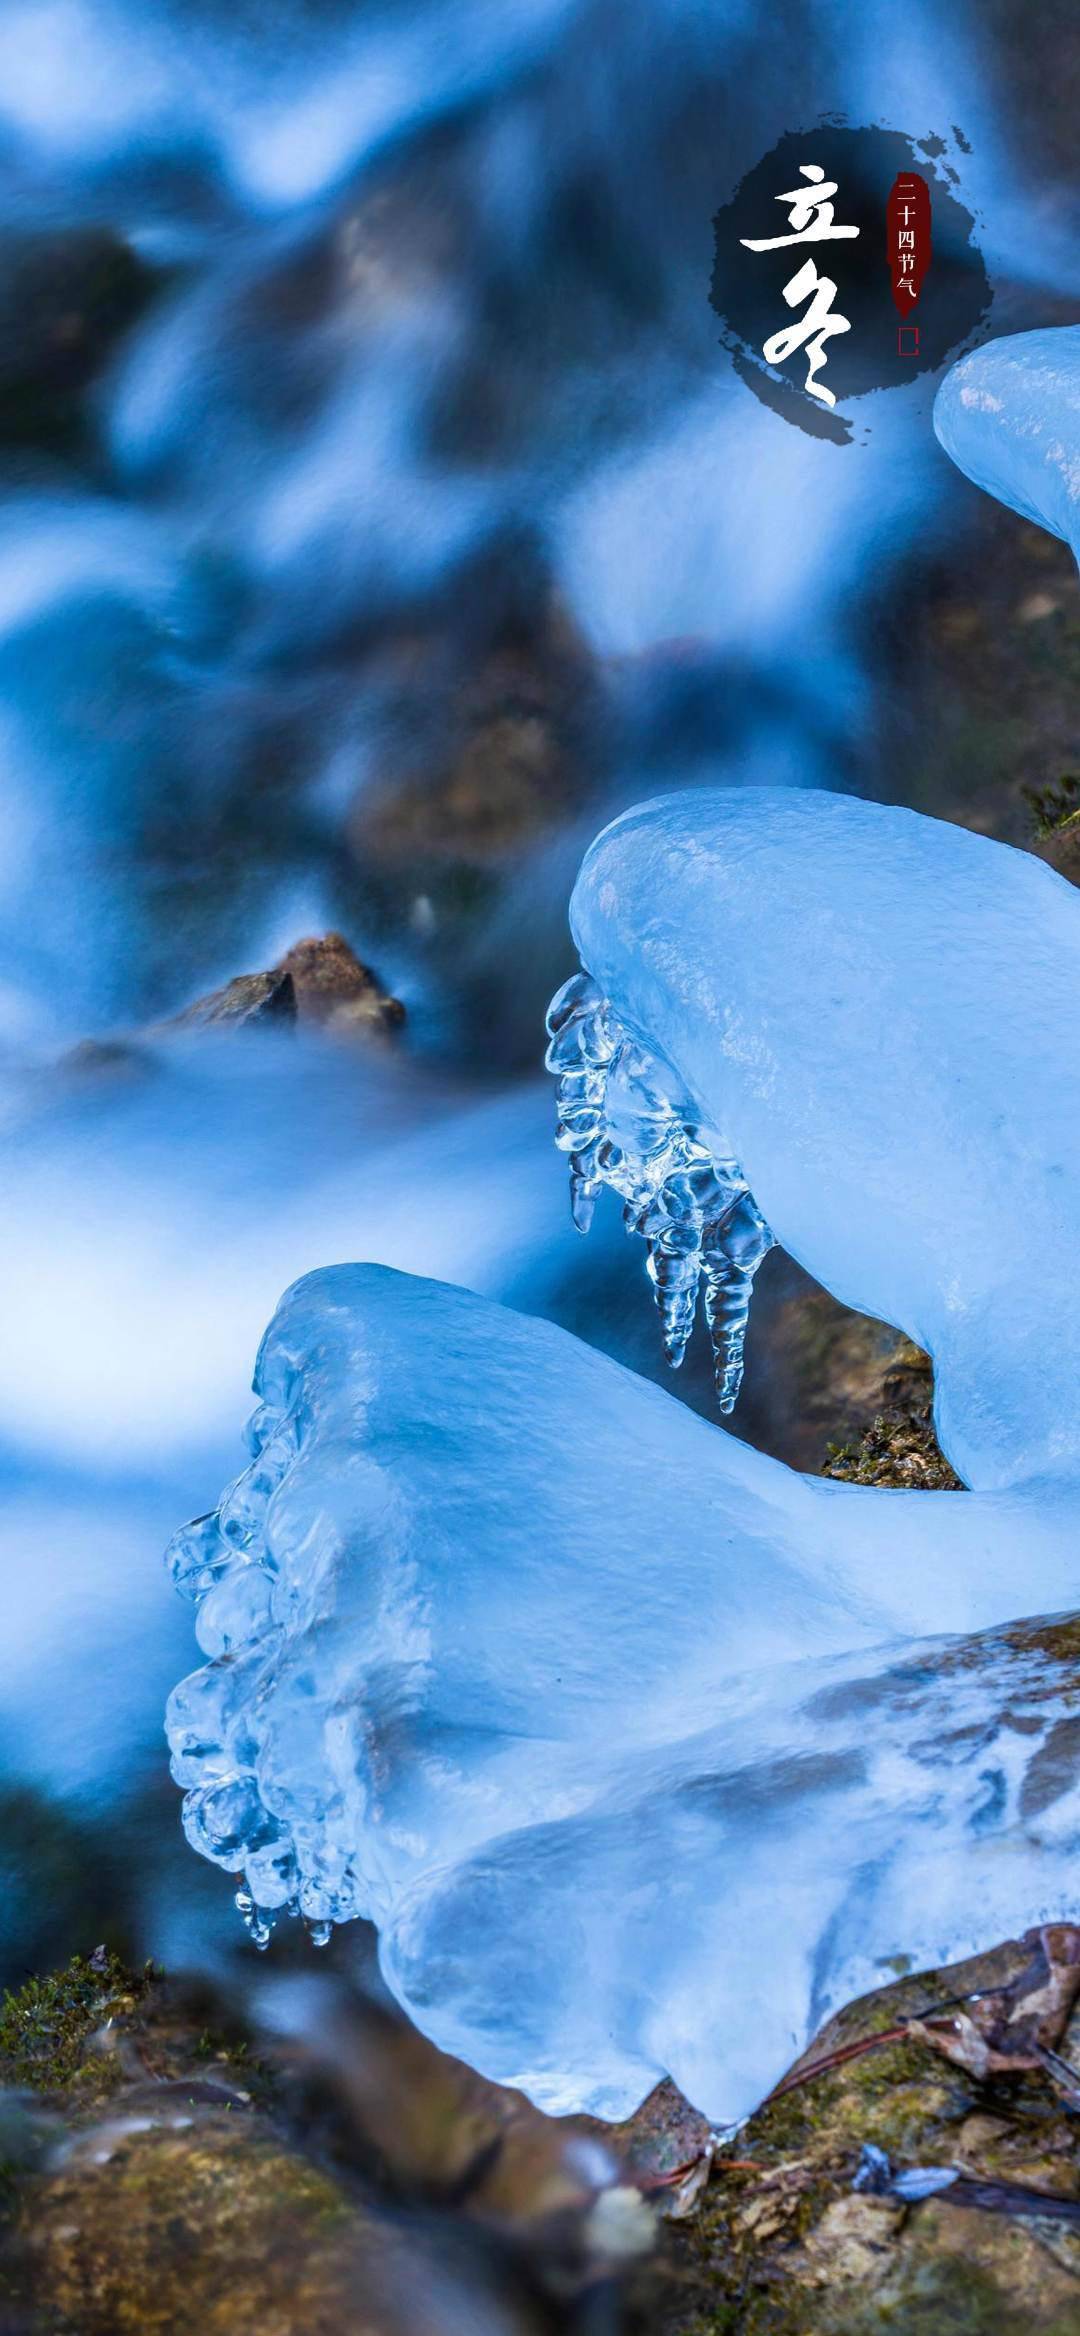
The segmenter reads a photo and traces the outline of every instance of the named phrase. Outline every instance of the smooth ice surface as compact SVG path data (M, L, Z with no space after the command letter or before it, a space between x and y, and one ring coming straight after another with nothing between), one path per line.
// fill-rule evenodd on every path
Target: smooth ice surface
M573 899L574 929L588 969L555 1003L553 1048L606 1054L604 1085L569 1097L572 1170L668 1157L674 1129L696 1128L720 1217L751 1187L784 1243L845 1298L923 1337L939 1365L943 1440L978 1492L889 1494L801 1477L729 1437L556 1328L446 1286L360 1265L311 1274L284 1299L260 1353L250 1469L170 1553L210 1662L171 1698L168 1729L192 1844L243 1879L239 1902L260 1941L273 1911L290 1905L324 1938L329 1923L363 1913L378 1923L388 1981L435 2040L553 2107L624 2113L665 2069L717 2120L739 2117L778 2075L824 2007L875 1981L890 1955L943 1961L1067 1906L1080 1807L1069 1770L1047 1806L1024 1783L1064 1708L1037 1655L1008 1640L911 1648L928 1634L979 1632L1075 1603L1078 1566L1075 1285L1079 1108L1071 1018L1080 980L1080 899L1039 863L942 824L842 798L745 792L661 801L622 819L591 848ZM632 1079L610 1071L630 1046Z
M919 814L823 793L704 791L636 808L609 828L588 852L573 897L572 922L583 963L626 1024L662 1056L725 1152L735 1155L777 1240L848 1305L902 1326L935 1356L938 1427L956 1470L973 1486L1005 1485L1040 1475L1080 1475L1080 1311L1062 1299L1080 1274L1080 1054L1076 1042L1076 1000L1080 992L1080 895L1032 856Z
M1069 543L1080 559L1080 325L1035 330L989 342L960 360L947 375L935 400L934 423L939 439L958 466L980 487Z
M366 1913L380 1925L383 1969L400 2000L438 2043L554 2108L625 2114L665 2069L718 2121L741 2116L774 2080L827 2005L877 1981L890 1954L933 1963L1061 1910L1069 1850L1078 1845L1080 1799L1065 1775L1045 1800L1025 1788L1065 1707L1038 1649L1021 1634L896 1648L898 1633L982 1628L1026 1603L1062 1607L1075 1585L1075 1502L1022 1495L886 1494L801 1477L738 1442L562 1331L451 1287L357 1265L311 1274L284 1299L259 1356L253 1462L212 1518L176 1537L171 1560L210 1662L174 1692L168 1727L191 1843L245 1880L241 1903L262 1940L268 1914L291 1902L323 1938L331 1921Z

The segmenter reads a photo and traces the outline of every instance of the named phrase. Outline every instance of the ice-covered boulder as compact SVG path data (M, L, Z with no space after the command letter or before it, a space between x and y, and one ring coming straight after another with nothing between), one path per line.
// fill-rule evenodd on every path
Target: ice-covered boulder
M286 1295L259 1355L252 1463L212 1517L178 1535L171 1557L210 1662L173 1694L168 1727L192 1843L244 1878L243 1902L259 1936L274 1910L294 1906L317 1932L360 1913L377 1921L389 1983L435 2041L551 2106L623 2114L664 2070L713 2118L738 2117L761 2095L827 2004L870 1984L889 1955L941 1962L1064 1908L1080 1803L1064 1789L1049 1812L1025 1800L1025 1778L1056 1712L1014 1729L998 1653L957 1665L927 1634L972 1632L1075 1602L1079 1513L1076 1427L1077 1074L1069 1024L1080 975L1080 898L1024 856L932 821L839 798L745 793L658 802L617 823L589 852L574 898L574 928L616 1043L636 1050L592 1097L598 1181L623 1178L644 1123L650 1162L692 1124L721 1227L751 1191L786 1244L847 1299L901 1322L932 1347L943 1388L942 1440L979 1491L899 1494L798 1477L556 1328L448 1287L361 1265L312 1274Z
M958 361L945 378L935 400L934 421L938 437L953 460L978 486L1070 544L1080 558L1080 325L1039 329L990 341Z
M845 1304L900 1326L934 1355L940 1440L957 1470L973 1486L1002 1485L1043 1473L1080 1472L1080 1311L1062 1299L1080 1275L1080 1052L1075 1037L1080 987L1080 901L1074 888L1027 854L917 813L828 793L779 790L701 790L638 807L607 828L585 857L570 915L584 966L625 1027L667 1068L671 1093L685 1097L717 1158L736 1161L775 1237Z

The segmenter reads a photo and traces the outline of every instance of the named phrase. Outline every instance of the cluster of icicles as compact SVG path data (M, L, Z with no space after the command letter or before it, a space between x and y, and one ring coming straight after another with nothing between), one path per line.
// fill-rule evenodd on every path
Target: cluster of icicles
M254 1749L245 1746L239 1720L247 1693L257 1705L259 1683L280 1635L273 1622L275 1577L267 1554L264 1529L267 1505L297 1455L299 1440L296 1418L261 1402L244 1428L252 1463L226 1491L218 1509L182 1527L167 1546L166 1563L176 1590L197 1606L196 1634L210 1663L181 1682L168 1701L167 1720L173 1778L186 1790L182 1820L189 1843L202 1855L237 1874L235 1903L256 1948L265 1951L278 1913L301 1917L316 1948L328 1944L334 1923L327 1917L325 1876L301 1878L291 1837L263 1805L253 1771ZM231 1676L219 1672L217 1658L233 1657Z
M623 1026L589 974L579 972L563 985L548 1008L546 1067L556 1076L557 1146L569 1156L571 1209L578 1230L587 1232L603 1185L621 1195L625 1228L646 1240L646 1268L659 1309L665 1357L673 1369L681 1365L693 1329L700 1286L704 1281L704 1310L713 1349L716 1392L721 1413L731 1413L742 1380L744 1343L755 1272L774 1241L738 1163L712 1142L687 1101L673 1092L673 1074Z

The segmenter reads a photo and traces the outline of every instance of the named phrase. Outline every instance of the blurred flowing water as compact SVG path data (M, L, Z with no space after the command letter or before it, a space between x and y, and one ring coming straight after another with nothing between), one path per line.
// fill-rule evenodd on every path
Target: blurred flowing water
M973 558L978 501L932 442L930 381L866 401L855 445L823 444L765 410L733 374L708 303L713 212L780 133L831 112L964 139L962 184L996 293L991 330L1051 319L1079 290L1064 101L1030 93L1055 79L1054 25L1028 37L1008 11L797 0L765 14L736 0L472 0L395 6L10 0L0 21L0 895L6 1337L0 1355L7 1608L0 1658L0 1811L8 1813L0 1955L10 1976L105 1933L172 1961L231 1951L227 1897L182 1846L159 1733L165 1688L191 1661L188 1613L173 1605L157 1560L168 1530L212 1499L235 1465L255 1342L283 1286L313 1265L361 1255L445 1277L559 1316L638 1363L650 1331L634 1275L614 1272L610 1229L586 1271L575 1248L535 1063L544 1001L569 963L564 906L580 849L604 816L643 792L717 776L906 792L875 760L889 677L874 664L872 624L894 629L928 562ZM186 1040L132 1079L75 1075L65 1049L140 1026L329 923L340 925L409 1010L401 1044L367 1052L294 1039ZM447 739L474 743L464 782Z

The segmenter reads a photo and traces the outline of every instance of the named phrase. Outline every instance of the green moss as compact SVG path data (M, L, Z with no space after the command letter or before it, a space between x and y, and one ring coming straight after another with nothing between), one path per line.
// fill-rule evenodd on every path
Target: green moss
M1057 784L1040 789L1025 787L1022 792L1033 814L1035 841L1043 841L1074 821L1080 821L1080 773L1065 773Z
M201 2060L227 2061L232 2065L245 2065L249 2057L249 2041L243 2036L232 2038L223 2031L215 2029L203 2029L194 2046L194 2056Z
M828 1445L828 1459L822 1472L826 1477L854 1483L912 1489L962 1489L960 1481L940 1450L928 1411L882 1413L872 1423L857 1445Z
M115 1956L106 1955L97 1964L76 1956L62 1972L29 1980L18 1992L6 1992L0 2007L0 2076L5 2084L51 2093L65 2090L82 2078L84 2053L88 2039L119 2008L129 2008L153 1975L150 1965L143 1980L134 1980ZM109 2065L104 2059L94 2069L94 2077L106 2087L110 2080Z
M1011 2336L1023 2325L1034 2335L1034 2323L1017 2317L1017 2298L1005 2291L990 2272L962 2256L948 2254L921 2260L895 2282L890 2291L847 2307L839 2299L827 2304L816 2324L817 2336L912 2336L913 2330L933 2330L933 2336ZM1039 2336L1075 2336L1080 2321L1074 2309L1037 2322Z

